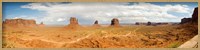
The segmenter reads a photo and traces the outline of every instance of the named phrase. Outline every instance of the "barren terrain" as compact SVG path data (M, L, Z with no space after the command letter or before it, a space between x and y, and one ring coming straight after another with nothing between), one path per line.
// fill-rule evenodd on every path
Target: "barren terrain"
M171 48L176 47L193 37L195 35L192 35L188 36L183 33L189 33L187 32L186 32L182 29L178 29L178 26L174 25L164 25L154 26L136 25L129 25L131 26L113 27L109 27L105 26L96 28L97 27L90 27L90 26L74 29L68 29L61 26L62 27L49 26L51 27L20 27L22 28L7 27L3 29L3 48L165 48L169 47Z

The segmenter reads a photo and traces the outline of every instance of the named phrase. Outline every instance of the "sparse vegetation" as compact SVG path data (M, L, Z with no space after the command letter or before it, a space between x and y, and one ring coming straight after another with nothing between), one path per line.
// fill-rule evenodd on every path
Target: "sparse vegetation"
M171 48L179 46L180 44L193 37L191 37L183 35L178 35L180 34L184 34L185 31L179 31L182 29L174 29L177 27L175 26L168 25L164 26L144 26L138 25L136 26L132 26L114 27L101 27L97 28L87 27L79 28L75 30L69 30L65 28L61 27L45 27L39 28L41 27L23 28L8 28L8 27L3 31L4 35L3 40L3 48L20 48L18 47L27 48L89 48L133 48L162 48L169 47ZM176 41L179 41L177 44ZM10 43L13 42L15 43Z
M174 42L170 44L168 44L170 45L166 47L168 48L176 48L182 44L179 42Z

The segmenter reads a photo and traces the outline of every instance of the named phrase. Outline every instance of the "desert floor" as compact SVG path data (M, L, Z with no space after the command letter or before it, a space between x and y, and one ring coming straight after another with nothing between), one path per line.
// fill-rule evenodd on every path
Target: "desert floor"
M183 31L185 30L179 29L178 30L176 25L168 25L152 26L138 25L134 25L132 26L112 27L89 27L89 26L71 30L72 29L70 29L63 27L33 27L15 28L9 27L3 28L3 48L172 48L177 47L182 44L186 41L192 38L194 36L181 35L179 34L188 33Z

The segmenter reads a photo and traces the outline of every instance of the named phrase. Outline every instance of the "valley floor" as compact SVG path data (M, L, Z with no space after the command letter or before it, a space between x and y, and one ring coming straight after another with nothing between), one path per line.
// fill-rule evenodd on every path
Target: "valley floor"
M184 33L188 33L183 31L185 30L179 29L178 30L176 25L173 26L171 25L153 26L135 25L133 26L113 27L85 27L72 30L67 28L61 27L42 27L22 28L9 28L7 27L3 29L3 48L169 48L167 47L172 48L177 47L186 41L192 38L194 36L181 35Z

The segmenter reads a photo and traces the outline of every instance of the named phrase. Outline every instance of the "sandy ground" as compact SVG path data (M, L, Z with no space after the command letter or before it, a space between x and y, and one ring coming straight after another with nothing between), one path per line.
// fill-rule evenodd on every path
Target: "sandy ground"
M169 25L155 26L149 26L135 25L133 26L113 27L89 27L89 26L76 29L72 30L64 27L52 27L54 26L48 27L31 27L17 28L7 27L3 29L3 48L161 48L172 47L176 47L193 37L184 36L180 36L178 35L185 32L179 28L177 31L176 26Z

